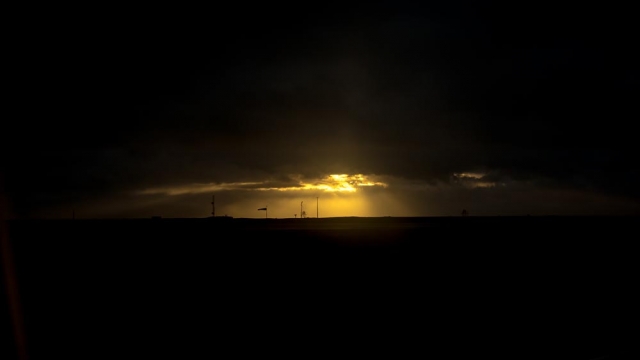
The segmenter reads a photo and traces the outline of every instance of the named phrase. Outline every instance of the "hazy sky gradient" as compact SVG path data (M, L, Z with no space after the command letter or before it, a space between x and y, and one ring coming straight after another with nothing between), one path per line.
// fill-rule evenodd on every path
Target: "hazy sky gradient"
M217 5L212 9L104 9L86 8L76 17L62 8L34 10L22 16L10 43L12 93L8 101L15 111L2 132L2 182L14 217L70 217L73 208L80 217L208 217L211 195L216 194L218 214L239 217L264 217L257 209L268 204L270 217L294 217L302 200L314 217L316 196L320 197L320 216L456 216L465 208L473 215L574 214L640 214L639 170L632 122L638 117L639 79L634 42L638 24L630 9L609 4L596 5L539 2L506 6L487 2L449 2L429 5L395 2L244 6ZM313 189L280 192L277 188L300 187L301 179L317 181L333 174L363 175L387 184L345 193Z

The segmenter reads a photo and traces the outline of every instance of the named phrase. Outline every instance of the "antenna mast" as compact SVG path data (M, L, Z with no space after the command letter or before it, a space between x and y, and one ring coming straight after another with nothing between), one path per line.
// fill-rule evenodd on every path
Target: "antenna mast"
M212 195L212 203L211 201L212 207L212 217L215 217L215 195Z

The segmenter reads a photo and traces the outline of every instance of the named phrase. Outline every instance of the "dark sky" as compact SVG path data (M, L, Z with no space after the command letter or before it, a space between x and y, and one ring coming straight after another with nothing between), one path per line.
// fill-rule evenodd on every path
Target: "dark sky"
M211 195L216 195L217 216L263 217L256 209L269 205L269 217L298 217L302 200L309 215L316 215L316 201L321 202L320 216L438 216L457 215L465 208L473 215L640 214L639 169L635 127L640 91L637 48L638 21L629 5L603 3L519 2L515 4L451 1L424 4L397 1L352 3L217 4L206 7L62 7L16 9L5 49L9 112L2 123L2 187L13 217L66 218L75 210L78 217L204 217L210 215Z

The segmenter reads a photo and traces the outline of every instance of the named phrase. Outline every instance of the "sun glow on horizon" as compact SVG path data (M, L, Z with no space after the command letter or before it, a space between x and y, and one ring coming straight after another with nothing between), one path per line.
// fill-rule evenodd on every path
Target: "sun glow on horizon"
M385 188L389 185L379 181L370 181L365 175L359 174L354 175L342 174L333 174L325 177L325 178L310 183L300 182L300 187L291 187L276 189L280 191L299 190L320 190L326 192L356 192L359 187L364 187L379 186Z

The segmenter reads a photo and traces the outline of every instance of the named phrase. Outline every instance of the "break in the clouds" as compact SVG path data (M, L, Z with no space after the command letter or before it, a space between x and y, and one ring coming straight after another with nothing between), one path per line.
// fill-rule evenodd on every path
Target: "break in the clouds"
M464 185L473 188L479 187L481 188L494 187L499 185L504 186L507 184L503 183L499 183L494 181L490 181L486 179L486 174L478 173L453 173L452 176L452 182Z

